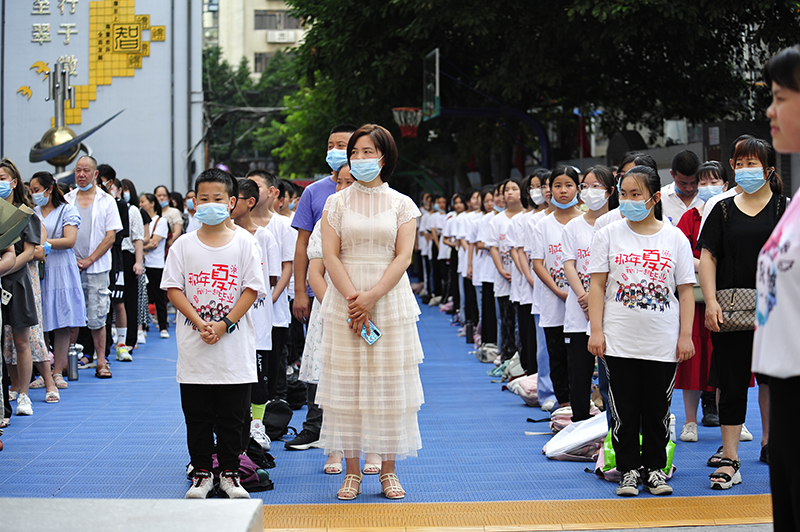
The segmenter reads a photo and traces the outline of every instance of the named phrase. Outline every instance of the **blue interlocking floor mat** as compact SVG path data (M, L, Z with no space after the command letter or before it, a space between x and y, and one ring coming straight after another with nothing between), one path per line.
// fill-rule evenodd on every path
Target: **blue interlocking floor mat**
M45 390L31 390L34 416L13 417L2 438L6 448L0 454L0 497L147 498L182 498L189 485L184 473L188 458L178 385L175 380L176 347L174 338L161 339L152 331L147 343L133 352L133 363L112 362L113 379L95 379L93 370L80 370L80 379L61 392L61 402L54 405L44 403ZM541 453L549 435L528 435L524 432L547 432L547 423L527 423L526 418L540 419L547 416L538 408L530 408L485 373L492 365L479 363L445 314L423 305L419 328L426 358L420 369L426 400L418 416L423 445L418 457L398 462L398 474L407 492L406 502L439 502L616 498L615 485L583 471L594 464L550 461ZM676 496L769 494L768 466L759 462L761 427L756 388L750 390L747 425L755 440L740 444L743 483L725 492L710 490L706 460L721 445L719 429L699 427L699 443L677 442L675 457L676 472L671 482ZM278 466L269 471L276 489L251 495L272 504L332 503L344 475L330 476L321 472L325 459L322 449L287 452L281 442L273 442L271 451ZM365 477L361 502L384 502L377 476ZM676 390L672 409L677 418L677 432L683 424L684 410L681 392ZM301 429L306 407L296 411L291 425Z

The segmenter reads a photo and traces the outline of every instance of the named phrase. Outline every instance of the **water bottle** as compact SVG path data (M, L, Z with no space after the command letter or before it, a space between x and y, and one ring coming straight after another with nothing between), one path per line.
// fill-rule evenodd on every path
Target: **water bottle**
M466 343L469 344L473 344L474 342L474 327L471 321L467 321L466 326Z
M78 355L77 351L73 345L69 346L68 359L68 381L77 381L79 377L78 366Z

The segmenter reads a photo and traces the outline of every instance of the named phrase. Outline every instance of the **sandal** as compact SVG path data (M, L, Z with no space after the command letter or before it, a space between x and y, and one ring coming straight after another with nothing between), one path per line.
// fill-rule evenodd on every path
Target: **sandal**
M712 467L718 468L719 466L720 460L722 460L723 448L721 445L716 452L707 460L707 466Z
M108 363L99 365L96 369L95 376L102 379L112 378L112 374Z
M60 395L58 391L47 391L46 394L45 402L53 404L54 403L58 403L60 400Z
M323 470L325 474L336 475L341 473L343 469L342 466L342 459L344 458L339 458L339 462L327 462L324 466ZM343 454L339 452L330 454L329 459L334 455L332 454L341 455Z
M365 463L363 470L363 474L368 475L375 475L381 473L381 464L377 464Z
M45 383L43 378L40 374L34 381L30 383L29 388L34 389L40 389L45 387Z
M348 474L345 478L343 483L337 494L337 498L340 500L354 500L361 492L361 484L363 477L358 475Z
M709 476L711 480L711 489L720 490L730 489L733 485L742 483L741 475L739 471L740 467L740 461L724 458L719 461L719 467L729 467L733 468L734 472L732 476L726 473L716 471Z
M379 479L382 485L384 496L388 499L403 499L405 496L405 492L402 487L396 474L394 473L388 473L380 475ZM383 482L388 482L389 485L383 486ZM395 495L390 495L391 492Z
M56 373L58 374L53 374L53 379L57 388L60 389L66 389L68 388L68 384L64 379L63 375Z
M9 418L5 418L1 420L0 421L0 429L3 429L8 427L9 425L10 427L10 420Z
M89 358L85 356L84 356L79 359L78 369L82 369L95 368L98 366L94 360L89 360Z

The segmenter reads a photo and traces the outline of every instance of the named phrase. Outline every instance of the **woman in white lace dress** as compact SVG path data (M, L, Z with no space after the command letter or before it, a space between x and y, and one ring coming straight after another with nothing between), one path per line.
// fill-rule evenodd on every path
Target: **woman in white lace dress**
M360 455L368 453L381 454L381 490L387 498L398 499L405 496L395 471L395 460L415 455L422 445L416 415L424 400L418 367L423 358L416 322L420 313L406 274L413 252L417 218L421 214L411 199L389 188L386 182L396 167L397 149L391 134L379 125L365 125L353 134L348 145L348 158L356 184L328 198L322 220L322 239L324 264L332 283L326 294L321 309L325 323L321 348L322 370L316 399L324 411L321 441L327 453L344 449L347 475L336 496L343 500L354 500L361 489ZM383 333L371 346L361 336L362 327L371 328L370 322Z

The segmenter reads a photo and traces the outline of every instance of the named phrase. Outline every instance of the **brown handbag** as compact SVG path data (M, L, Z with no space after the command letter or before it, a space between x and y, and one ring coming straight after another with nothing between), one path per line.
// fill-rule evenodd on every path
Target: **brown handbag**
M715 294L722 311L724 321L719 324L720 332L752 331L755 327L755 316L757 296L756 289L737 288L718 290Z

